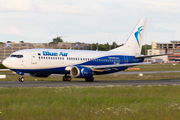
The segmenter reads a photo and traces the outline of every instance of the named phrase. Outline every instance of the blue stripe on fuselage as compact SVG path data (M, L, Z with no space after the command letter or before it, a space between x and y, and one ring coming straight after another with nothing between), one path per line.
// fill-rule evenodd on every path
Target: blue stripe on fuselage
M79 64L75 64L74 66L82 65L89 66L87 65L91 66L106 65L121 64L132 63L136 63L143 62L144 60L144 58L140 58L138 59L133 56L125 56L113 55L111 56L107 56L96 58L96 60L92 60ZM70 72L65 70L66 66L64 67L51 68L43 69L12 69L10 70L16 71L20 71L26 73L40 73L57 74L70 74L68 73ZM127 67L118 67L117 70L111 70L102 72L98 73L100 72L94 72L97 74L106 74L116 72L127 69Z
M132 63L143 62L144 60L144 58L138 59L134 57L136 56L121 56L115 55L113 56L108 56L96 58L96 60L98 59L98 61L96 61L92 60L79 64L77 65L93 65L91 66L96 65L106 65L119 64Z

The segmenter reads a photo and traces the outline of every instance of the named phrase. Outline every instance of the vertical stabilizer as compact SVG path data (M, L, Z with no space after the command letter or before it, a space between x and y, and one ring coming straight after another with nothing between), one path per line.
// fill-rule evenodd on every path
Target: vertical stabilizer
M145 35L145 31L147 20L147 18L141 18L140 20L133 31L124 45L120 47L110 50L110 51L115 52L123 52L127 53L138 54L138 56L141 52L142 45L144 36Z

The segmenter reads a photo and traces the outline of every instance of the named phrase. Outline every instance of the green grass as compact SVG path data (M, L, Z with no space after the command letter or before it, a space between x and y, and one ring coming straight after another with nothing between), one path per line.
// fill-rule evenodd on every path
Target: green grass
M0 64L0 69L8 69L2 64Z
M79 87L75 86L73 87L51 88L0 88L0 97L1 95L0 104L0 120L10 120L8 119L15 120L45 120L43 119L52 120L56 119L63 120L110 120L112 119L117 120L121 119L132 120L132 119L139 120L145 120L143 119L152 120L156 119L169 120L176 120L180 118L180 93L179 95L180 87L178 86L147 86L115 87Z
M142 65L134 66L134 68L139 68L141 69L136 71L180 71L180 64L172 65L174 64L151 64L147 65ZM131 72L135 72L135 70L127 70L125 71Z

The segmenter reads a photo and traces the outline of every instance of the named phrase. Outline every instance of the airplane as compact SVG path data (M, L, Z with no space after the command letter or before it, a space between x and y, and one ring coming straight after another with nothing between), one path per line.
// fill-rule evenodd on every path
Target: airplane
M13 53L7 58L2 62L2 64L20 76L18 81L22 82L26 79L23 78L24 73L28 73L34 77L47 77L53 74L64 74L63 81L71 81L71 77L81 78L85 78L86 83L95 81L93 75L100 75L123 71L128 68L136 65L145 64L150 64L148 63L143 63L145 57L151 57L159 55L144 56L140 54L141 50L147 22L147 18L141 18L131 34L124 45L108 51L102 51L80 50L57 49L26 49L17 51Z

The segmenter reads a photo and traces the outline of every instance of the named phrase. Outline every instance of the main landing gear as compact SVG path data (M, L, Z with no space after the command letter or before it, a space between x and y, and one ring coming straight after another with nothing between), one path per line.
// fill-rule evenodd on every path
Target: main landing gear
M19 78L19 82L24 82L24 80L25 80L23 76L20 76Z
M71 76L67 76L67 75L66 73L64 77L63 75L63 81L71 81Z
M63 75L63 81L71 81L71 76L67 76L67 75L66 73L64 77ZM94 77L93 76L91 77L85 78L85 81L88 82L94 82Z
M92 76L93 77L85 78L86 83L87 82L93 82L94 81L94 77Z

